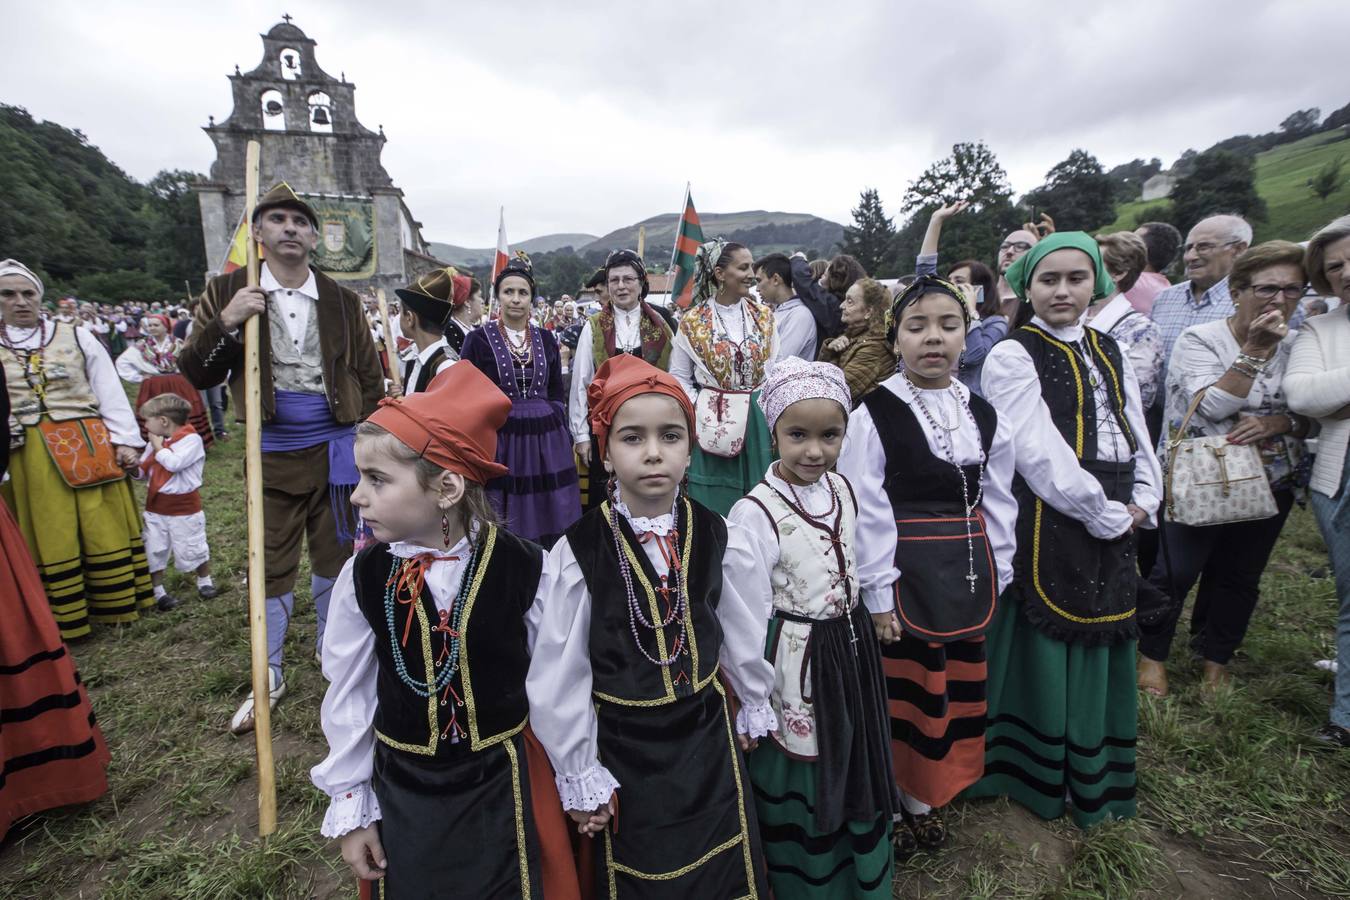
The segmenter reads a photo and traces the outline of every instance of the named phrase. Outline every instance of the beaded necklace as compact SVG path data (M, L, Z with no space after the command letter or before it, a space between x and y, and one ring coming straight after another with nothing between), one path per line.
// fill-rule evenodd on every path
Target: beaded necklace
M665 588L664 591L674 595L673 603L668 600L668 610L665 619L657 625L654 618L649 620L643 612L633 587L633 573L618 519L617 504L612 497L609 506L609 522L615 545L620 571L625 587L630 631L635 645L644 658L653 664L662 667L670 667L681 654L686 652L684 623L687 610L687 576L679 562L678 550L672 555L671 566L676 572L674 588ZM638 625L654 633L673 624L679 625L679 632L673 644L669 656L659 659L649 653L643 645ZM679 535L678 522L671 532L671 539L678 549Z
M742 339L738 342L733 341L718 308L721 304L714 298L709 302L716 325L724 340L733 347L734 360L732 368L741 386L753 384L753 361L750 355L745 352L744 346L751 336L750 322L744 301L736 301L742 320L743 332Z
M425 573L434 560L428 555L407 559L393 558L386 586L384 604L394 665L399 679L418 696L429 697L444 690L449 691L451 682L458 670L460 658L460 643L466 602L476 575L483 539L473 543L468 562L464 570L459 590L448 614L441 617L444 628L437 626L442 638L442 650L433 665L438 669L431 681L413 678L408 672L403 651L417 607L422 601ZM407 611L401 641L396 635L395 612L398 605L407 606ZM440 705L447 705L444 696Z
M920 390L914 385L906 371L904 376L919 409L937 437L945 458L957 471L961 483L968 554L968 573L966 577L971 595L975 593L977 578L974 567L973 534L971 521L976 507L982 501L983 479L987 457L981 447L976 494L973 503L970 497L970 491L964 468L956 461L954 443L950 433L956 429L943 429L928 407ZM959 408L965 412L966 417L975 429L974 433L979 434L979 427L967 404L963 402L959 392L953 383L948 389Z
M45 368L44 351L46 343L42 338L43 324L40 320L35 327L16 341L11 341L9 334L10 326L0 324L0 343L23 362L25 382L45 407L45 389L47 381ZM19 348L16 344L25 343L35 335L39 338L36 346L31 349ZM56 330L54 326L52 336L54 340Z
M804 517L825 524L835 513L839 503L838 493L832 481L826 477L826 483L829 488L830 506L825 512L819 515L811 513L797 492L792 482L782 476L781 461L778 465L778 476L786 483L799 511Z

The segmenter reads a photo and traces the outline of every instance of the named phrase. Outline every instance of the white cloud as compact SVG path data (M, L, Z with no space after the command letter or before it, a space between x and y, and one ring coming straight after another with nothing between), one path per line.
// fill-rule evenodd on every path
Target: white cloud
M1036 186L1048 168L1080 146L1110 165L1136 157L1172 159L1186 147L1202 148L1232 134L1271 131L1290 110L1317 104L1327 112L1347 102L1342 66L1343 0L1309 0L1300 4L1138 1L1101 7L1063 2L1010 5L990 0L941 5L877 0L715 2L699 0L662 4L575 2L454 3L302 1L288 5L296 23L316 42L320 65L355 82L358 117L389 135L383 161L430 239L477 246L493 244L499 204L507 208L508 233L517 239L560 230L600 233L653 214L676 211L687 179L702 211L760 208L811 212L844 222L862 187L875 186L894 211L908 182L958 140L986 139L1020 191ZM163 167L207 171L214 153L200 126L230 114L229 72L253 68L278 10L271 3L90 5L54 0L10 12L11 38L0 64L1 99L83 132L131 175L146 180Z

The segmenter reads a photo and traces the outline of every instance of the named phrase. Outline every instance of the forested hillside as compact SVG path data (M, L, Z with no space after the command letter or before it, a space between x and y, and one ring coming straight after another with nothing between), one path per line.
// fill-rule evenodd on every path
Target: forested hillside
M82 299L106 302L130 300L164 300L185 295L185 280L199 292L206 267L196 198L188 186L199 175L178 171L163 171L147 185L130 178L79 132L54 123L37 121L23 108L0 104L0 194L5 212L0 217L0 255L18 258L39 272L49 284L49 293L73 293Z

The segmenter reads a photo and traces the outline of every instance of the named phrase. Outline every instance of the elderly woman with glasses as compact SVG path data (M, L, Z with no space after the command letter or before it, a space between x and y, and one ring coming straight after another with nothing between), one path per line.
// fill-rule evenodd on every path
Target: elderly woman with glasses
M1236 311L1230 316L1187 328L1178 338L1169 362L1166 379L1166 439L1226 435L1230 444L1258 446L1279 512L1267 519L1200 526L1165 523L1162 552L1149 580L1171 598L1171 608L1159 623L1141 624L1139 688L1160 697L1167 693L1166 660L1186 596L1198 579L1199 587L1191 621L1191 648L1204 659L1203 688L1209 692L1229 681L1228 665L1243 638L1258 601L1260 579L1296 495L1310 420L1290 413L1282 383L1294 337L1287 323L1296 311L1307 284L1301 246L1285 241L1272 241L1252 247L1236 259L1228 279ZM1177 433L1193 400L1200 391L1205 391L1183 435Z
M1324 296L1338 296L1342 304L1332 313L1310 318L1294 343L1284 382L1290 408L1316 419L1322 428L1318 440L1318 452L1311 476L1311 503L1332 559L1339 602L1335 694L1328 721L1314 736L1322 742L1344 749L1350 748L1350 491L1350 454L1346 453L1350 438L1350 216L1342 216L1320 230L1307 245L1305 265L1315 291Z

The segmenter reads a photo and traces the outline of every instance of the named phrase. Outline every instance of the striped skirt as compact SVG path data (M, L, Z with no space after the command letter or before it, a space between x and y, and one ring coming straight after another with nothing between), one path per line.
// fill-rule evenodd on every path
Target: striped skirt
M4 624L0 631L0 711L4 720L0 735L0 840L13 822L24 816L60 806L93 801L108 790L105 771L110 757L73 661L61 639L44 594L43 584L7 506L0 502L0 611Z
M775 900L881 900L892 896L893 856L890 843L891 815L878 815L871 822L851 821L833 833L821 833L814 828L817 764L790 758L771 740L762 740L756 750L748 756L748 770L752 782L768 873Z
M1068 809L1080 828L1108 818L1123 818L1135 816L1137 707L1135 679L1135 640L1094 647L1066 643L1047 636L1028 623L1015 591L1006 593L987 636L991 665L989 675L989 723L986 740L985 776L964 795L971 798L1007 796L1046 819L1058 818Z
M885 675L896 782L903 793L931 806L940 808L981 777L984 767L986 698L986 641L984 637L946 643L930 643L905 632L897 642L882 646L882 668Z
M35 425L26 429L25 444L10 457L10 482L0 487L0 496L8 503L37 566L63 640L89 635L92 623L123 623L137 620L141 611L154 605L153 589L141 536L143 524L127 479L75 489L68 486L48 454L41 434Z

